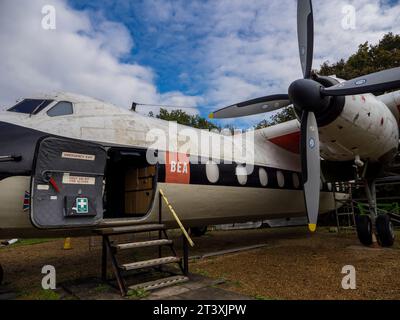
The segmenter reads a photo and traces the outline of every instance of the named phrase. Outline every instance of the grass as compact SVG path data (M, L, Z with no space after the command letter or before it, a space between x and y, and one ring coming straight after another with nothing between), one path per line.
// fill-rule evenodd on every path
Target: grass
M242 285L240 281L229 281L229 283L235 286L240 288L241 286L242 288Z
M140 299L147 297L149 294L149 292L143 289L139 289L135 290L129 290L127 293L127 295L129 298Z
M256 295L254 298L257 300L266 301L277 300L272 298L271 298L263 296L264 295Z
M99 284L95 289L94 287L94 291L98 293L103 293L109 290L110 288L110 286L106 284Z
M59 293L55 291L51 290L46 290L42 289L40 290L32 291L28 293L24 292L20 293L18 297L18 299L23 300L60 300L61 297Z
M21 239L16 243L12 245L12 247L23 246L28 246L33 245L40 244L52 241L57 239Z
M195 272L196 273L200 275L205 277L209 277L209 273L206 271L202 269L196 269Z

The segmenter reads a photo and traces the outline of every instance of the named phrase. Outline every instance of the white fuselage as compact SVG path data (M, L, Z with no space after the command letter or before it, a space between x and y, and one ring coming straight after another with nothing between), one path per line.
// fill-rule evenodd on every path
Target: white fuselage
M204 185L161 182L157 184L157 191L162 188L178 214L187 226L196 226L220 223L301 216L305 215L303 192L301 186L297 182L300 178L301 165L299 154L270 141L273 138L298 132L300 126L296 120L281 125L256 131L254 135L254 148L239 152L237 157L232 158L239 143L231 143L230 147L220 149L212 158L246 163L246 159L250 154L256 167L259 187L249 186L237 177L239 181L238 186L230 185L212 185L207 175L208 183ZM89 98L67 94L61 94L48 97L57 101L71 101L74 106L74 114L60 117L49 117L45 112L55 104L50 105L39 114L32 116L10 112L0 113L0 122L11 124L58 136L100 143L104 146L119 146L179 152L182 148L193 156L210 157L201 147L200 138L187 139L196 132L197 138L205 134L215 141L223 139L221 135L197 130L182 126L177 127L178 138L175 144L175 138L168 134L170 128L168 122L153 118L143 116L131 111ZM343 113L334 121L321 129L321 150L323 158L336 161L352 160L358 155L364 159L377 160L398 146L398 115L373 95L347 97ZM23 211L24 195L30 191L31 176L16 175L0 180L0 237L13 237L48 236L55 232L60 235L73 234L68 228L62 230L50 231L35 229L30 220L29 211ZM154 222L158 220L158 201L154 201L149 213L142 218L116 219L104 219L94 227L125 224ZM327 189L321 193L320 213L332 211L335 205L332 192ZM272 188L262 183L261 172L264 168L274 168L274 176L268 176L269 181L279 181L278 185ZM159 141L148 136L154 130L167 133L167 148L163 149ZM174 221L164 205L163 210L164 221L173 226ZM284 171L287 179L280 182L280 173Z

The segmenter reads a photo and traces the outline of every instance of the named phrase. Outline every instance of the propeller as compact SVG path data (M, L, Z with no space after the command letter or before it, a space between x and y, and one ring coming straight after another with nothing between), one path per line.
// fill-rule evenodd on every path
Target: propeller
M264 113L275 111L288 106L291 104L288 94L284 94L280 95L273 95L251 100L230 106L219 110L209 115L209 118L214 119L234 118L238 117L242 117L250 115L254 115Z
M305 79L311 78L314 44L314 26L313 17L312 0L299 0L297 10L297 21L298 39L300 58L303 75Z
M326 96L358 95L373 92L383 91L387 91L398 88L400 87L400 67L390 69L374 73L364 76L353 79L328 88L322 88L322 94Z
M302 115L301 124L301 150L302 172L302 176L304 188L304 193L306 209L308 216L310 231L315 232L316 230L318 218L320 193L320 147L317 121L314 112L304 111Z
M320 115L329 110L332 100L337 96L356 95L370 92L385 91L400 88L400 68L390 69L360 77L329 87L325 87L320 83L316 81L325 78L317 76L316 80L312 79L312 71L314 44L314 26L312 0L298 0L297 13L297 27L299 52L303 78L295 81L289 86L288 95L273 95L233 105L210 114L210 118L221 119L247 116L275 111L293 104L301 114L300 120L301 124L301 158L305 205L309 222L309 228L313 233L316 229L319 209L321 175L320 168L320 145L317 119L316 114Z
M309 229L312 233L316 231L319 210L320 192L320 155L318 126L316 117L313 111L313 100L305 105L304 101L308 101L307 97L297 96L302 95L301 90L302 84L313 84L309 81L305 82L300 82L291 86L288 94L292 96L293 101L301 99L303 100L299 103L303 104L301 120L301 158L305 205L309 223ZM297 24L298 40L300 59L304 79L311 79L314 45L314 26L312 0L299 0L297 8ZM310 92L303 92L307 94Z

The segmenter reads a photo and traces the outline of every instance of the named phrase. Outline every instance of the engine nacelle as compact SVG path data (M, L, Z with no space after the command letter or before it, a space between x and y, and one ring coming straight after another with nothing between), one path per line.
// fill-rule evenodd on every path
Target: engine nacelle
M398 149L399 141L399 131L398 122L395 116L388 106L378 98L372 94L364 94L366 95L350 96L345 97L344 108L338 117L332 122L320 128L321 150L321 155L324 159L334 161L346 161L355 160L357 156L364 160L378 161L386 157L390 158L395 155Z

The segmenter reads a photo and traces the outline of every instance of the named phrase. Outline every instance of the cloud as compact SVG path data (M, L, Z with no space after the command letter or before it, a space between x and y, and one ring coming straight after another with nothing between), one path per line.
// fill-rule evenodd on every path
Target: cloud
M71 10L62 0L46 1L24 1L24 11L20 10L21 1L0 0L0 44L11 44L2 47L0 57L5 63L0 64L0 104L5 98L23 95L28 91L47 89L64 89L97 97L125 106L130 105L130 101L153 103L197 105L203 116L214 109L249 99L270 94L285 93L291 82L301 77L296 28L296 0L220 0L216 1L156 0L137 1L129 0L117 3L113 1L91 2L88 11ZM376 43L386 32L400 33L400 3L387 0L338 0L332 1L314 0L315 32L315 51L314 68L318 69L325 60L334 62L355 52L360 44L365 42ZM56 33L40 30L40 6L44 3L56 4L59 19ZM356 30L346 30L342 28L343 7L350 4L356 8ZM263 115L239 120L234 123L247 126L267 116Z
M199 97L189 96L177 91L164 93L159 92L154 82L155 76L154 71L149 67L128 61L135 42L125 24L107 20L100 12L79 11L74 10L61 0L33 0L27 1L1 0L0 5L0 68L0 105L12 104L17 98L31 95L35 93L62 90L84 94L117 104L123 107L129 107L132 101L147 103L175 103L197 105ZM43 16L41 12L44 5L53 5L56 10L56 30L45 30L40 26Z
M183 55L188 56L191 63L187 67L200 78L192 78L192 86L204 85L203 98L208 108L204 109L203 115L210 110L253 98L270 94L285 93L291 82L302 77L299 59L297 40L296 1L292 0L273 1L265 0L247 1L243 0L189 1L163 1L163 17L159 22L161 26L167 24L180 36L187 34L192 36L187 38L186 47L178 46ZM314 69L318 69L323 62L328 61L335 62L342 58L347 58L357 50L358 45L367 41L374 45L388 32L400 33L400 4L392 1L368 0L330 1L314 0L315 31L315 48ZM342 22L345 17L344 6L353 5L356 11L356 28L353 30L343 29ZM246 126L256 123L267 115L231 120L237 125ZM149 10L160 3L150 1L148 5ZM190 73L184 66L182 72L186 75ZM184 32L178 31L183 27Z
M215 27L204 41L208 54L207 64L212 71L210 77L213 88L209 89L207 96L210 100L210 104L221 103L229 104L261 95L277 93L285 93L289 84L302 76L301 71L297 44L296 21L296 1L225 1L219 1L213 14L209 19L215 23ZM326 59L334 62L342 58L346 58L357 50L359 44L364 42L377 43L384 34L390 31L400 33L400 4L383 6L380 0L334 1L321 1L314 1L315 31L315 58L313 67L317 69ZM356 12L356 30L346 30L341 26L344 18L343 7L350 4L354 5Z

